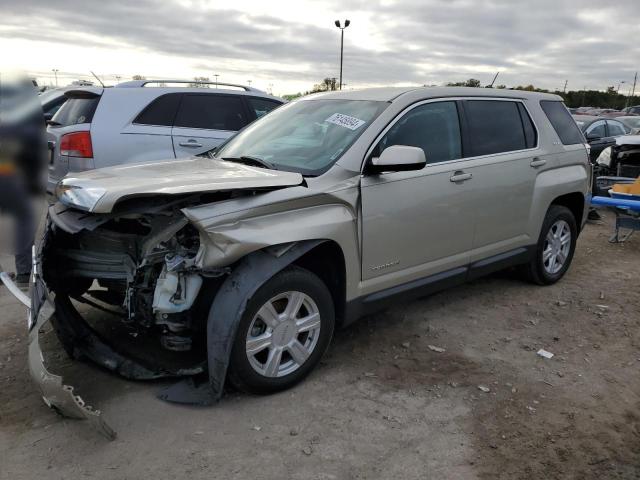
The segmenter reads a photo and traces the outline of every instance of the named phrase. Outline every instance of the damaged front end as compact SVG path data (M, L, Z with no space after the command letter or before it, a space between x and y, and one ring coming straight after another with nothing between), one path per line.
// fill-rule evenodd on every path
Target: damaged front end
M60 377L49 372L45 366L39 338L50 321L65 351L74 359L88 359L127 378L140 380L198 375L206 370L206 322L211 301L227 270L200 268L196 261L200 245L199 233L179 211L179 202L167 203L162 206L144 207L112 214L91 214L70 208L58 203L50 208L47 224L35 255L31 289L29 360L31 374L36 381L48 406L69 417L87 419L106 437L114 439L115 433L103 420L99 411L87 406Z

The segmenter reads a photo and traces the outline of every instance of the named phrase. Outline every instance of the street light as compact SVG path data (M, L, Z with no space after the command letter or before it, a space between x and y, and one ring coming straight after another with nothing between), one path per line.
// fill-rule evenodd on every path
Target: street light
M335 20L335 26L341 30L341 36L340 59L340 69L339 88L341 91L342 87L342 83L343 61L343 49L344 33L344 29L350 25L350 20L346 19L344 23L344 28L341 24L340 20Z
M57 71L58 72L60 70L56 69L52 69L53 73L54 72L56 87L58 87Z
M217 90L218 87L218 80L219 74L214 74L215 80L215 84Z

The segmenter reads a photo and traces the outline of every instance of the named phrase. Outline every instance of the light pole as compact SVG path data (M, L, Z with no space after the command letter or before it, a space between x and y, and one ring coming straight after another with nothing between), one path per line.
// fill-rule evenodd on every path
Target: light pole
M250 87L251 89L251 86L252 80L247 80L249 88Z
M58 86L57 72L60 70L56 69L52 69L53 72L55 77L55 82L57 88Z
M340 68L339 87L340 91L342 88L343 66L343 51L344 33L344 29L350 25L350 20L346 19L344 23L344 28L341 24L340 20L335 20L335 26L341 30L341 36L340 57Z
M214 74L215 80L215 84L217 90L218 87L218 80L219 74Z

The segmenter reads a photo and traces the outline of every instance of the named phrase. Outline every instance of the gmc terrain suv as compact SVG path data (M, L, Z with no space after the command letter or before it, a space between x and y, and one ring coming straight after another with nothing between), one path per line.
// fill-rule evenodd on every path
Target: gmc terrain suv
M47 130L49 153L49 180L47 190L52 194L56 185L66 174L125 163L135 163L187 157L207 151L220 144L252 121L282 104L282 100L251 87L220 83L167 80L142 80L119 83L114 89L91 86L68 89L64 92L64 103L51 119Z
M128 378L188 377L160 394L168 401L207 404L220 398L226 381L247 392L266 393L292 387L315 367L326 350L335 329L396 300L420 296L514 265L536 285L558 282L569 268L590 198L591 168L583 135L558 96L517 91L465 88L385 88L314 95L291 102L252 124L218 148L191 159L104 168L67 177L57 187L58 202L50 207L47 226L36 250L30 322L30 368L48 404L69 415L93 420L108 436L112 433L96 411L86 407L72 389L45 369L37 335L51 317L61 343L72 356L89 359Z

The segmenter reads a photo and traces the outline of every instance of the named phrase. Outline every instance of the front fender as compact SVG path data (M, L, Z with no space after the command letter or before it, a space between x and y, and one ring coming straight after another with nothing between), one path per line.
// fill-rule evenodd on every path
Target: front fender
M264 283L304 254L323 242L322 240L312 240L285 245L271 251L267 249L254 252L243 258L226 279L218 291L211 306L207 323L207 344L208 382L196 386L192 378L185 380L164 390L159 396L163 400L180 403L207 405L219 400L223 393L224 385L232 348L238 326L248 302L255 293Z

